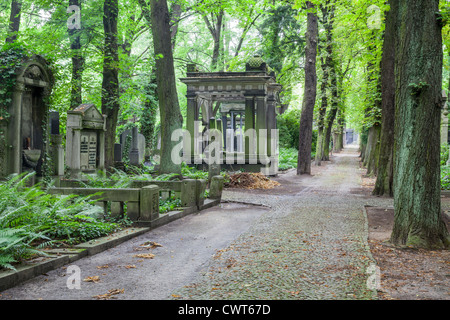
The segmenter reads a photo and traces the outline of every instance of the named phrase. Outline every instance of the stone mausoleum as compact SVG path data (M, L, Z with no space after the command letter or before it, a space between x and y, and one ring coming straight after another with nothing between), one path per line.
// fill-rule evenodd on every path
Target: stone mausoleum
M210 129L219 129L222 134L221 144L223 148L221 156L223 160L222 165L234 170L242 169L255 172L260 171L262 167L271 168L269 175L276 174L278 167L278 150L273 141L277 141L276 132L277 127L276 118L279 111L280 101L279 94L282 88L276 81L275 73L270 71L269 67L260 56L255 56L246 63L246 72L199 72L194 65L188 65L187 77L180 80L187 85L187 129L190 135L190 141L184 141L184 148L190 148L190 163L199 166L205 166L204 160L200 165L198 161L206 148L205 140L198 144L196 137ZM267 137L265 139L259 138L263 136Z

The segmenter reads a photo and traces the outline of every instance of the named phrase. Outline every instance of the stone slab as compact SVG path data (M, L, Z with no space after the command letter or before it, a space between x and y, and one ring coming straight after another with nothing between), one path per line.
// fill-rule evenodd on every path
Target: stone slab
M86 249L88 255L93 255L111 248L128 240L134 237L142 234L150 230L147 228L130 228L118 232L108 236L100 238L84 243L74 246L74 248L82 249Z
M16 267L16 271L10 270L0 272L0 292L7 289L38 276L55 269L60 267L70 262L70 255L54 256L52 255L48 257L43 257L38 260L34 260L37 262L25 262L20 265Z

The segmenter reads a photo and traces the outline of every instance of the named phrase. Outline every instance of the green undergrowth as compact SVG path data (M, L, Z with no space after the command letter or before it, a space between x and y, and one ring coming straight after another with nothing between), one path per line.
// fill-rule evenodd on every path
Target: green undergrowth
M298 150L294 148L280 148L279 153L279 170L283 171L298 167L297 166L298 158Z
M176 209L181 207L181 200L178 198L174 196L172 196L168 198L163 200L164 199L160 199L159 210L160 208L160 214L163 214L172 211L176 210Z
M441 175L440 173L441 179L441 189L444 190L450 190L450 166L446 164L449 159L449 146L448 144L446 145L442 145L441 148L440 157Z
M66 246L83 242L110 234L123 228L129 223L125 220L112 221L103 215L103 210L87 197L67 196L59 196L48 194L38 185L27 187L27 183L34 173L12 176L0 184L0 269L14 269L14 264L36 255L45 255L42 249L47 247Z

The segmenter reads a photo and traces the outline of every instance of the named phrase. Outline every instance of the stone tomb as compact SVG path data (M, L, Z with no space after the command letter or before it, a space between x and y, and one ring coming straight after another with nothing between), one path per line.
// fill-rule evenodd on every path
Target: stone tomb
M120 136L120 142L122 155L121 159L128 156L130 163L135 166L139 166L143 162L145 158L145 154L146 140L144 136L138 132L137 127L133 127L135 128L125 130ZM128 155L123 154L127 150ZM128 136L130 139L129 141Z
M101 114L93 104L83 104L75 109L67 113L66 153L66 161L72 178L80 178L82 173L94 173L100 170L104 170L105 164L105 146L106 116Z
M184 138L184 153L187 149L186 163L198 165L201 158L206 148L205 144L199 144L196 140L198 135L206 132L213 125L222 132L223 138L221 142L224 149L221 156L228 161L222 161L222 164L231 165L234 169L243 168L249 171L257 171L267 166L268 159L270 164L270 175L277 174L278 150L271 142L272 134L276 134L276 117L279 112L280 101L279 94L282 88L277 82L274 74L260 56L255 56L247 62L245 72L217 72L209 73L199 72L193 64L188 66L187 77L180 79L187 87L187 129L190 135L190 141ZM260 136L265 136L266 141L260 143Z
M44 174L42 169L44 154L48 153L49 142L48 107L47 101L52 91L54 81L52 73L45 59L39 56L35 55L23 62L16 72L16 84L12 94L12 100L6 111L10 115L6 122L0 118L0 177L3 178L11 174L19 174L25 171L35 171L38 178Z

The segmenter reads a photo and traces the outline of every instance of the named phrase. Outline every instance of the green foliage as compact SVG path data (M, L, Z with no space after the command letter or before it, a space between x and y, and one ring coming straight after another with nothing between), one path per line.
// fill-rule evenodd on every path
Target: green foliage
M14 263L21 259L28 258L34 255L44 255L46 254L39 250L43 248L50 243L48 242L44 242L35 247L31 244L36 240L51 240L41 234L34 233L29 231L24 228L0 228L0 271L2 268L15 270Z
M299 136L300 124L301 110L293 108L287 111L282 115L277 115L277 124L279 131L279 139L280 149L294 149L298 150L299 146ZM313 130L312 139L312 153L315 154L318 134L317 130Z
M305 46L304 27L301 21L297 19L297 11L289 4L280 3L280 5L274 6L267 11L258 27L262 40L260 52L264 59L275 72L277 76L277 82L283 85L283 90L281 97L284 103L289 104L293 98L292 91L301 79L303 75L302 66L297 62L303 58Z
M279 153L279 169L283 171L289 169L296 168L298 163L298 150L293 148L280 148Z
M447 165L447 161L449 160L449 152L450 146L447 144L443 145L441 145L440 158L440 164L441 168L440 172L441 178L440 177L441 185L441 189L444 190L450 190L450 166Z
M182 176L191 179L208 179L208 172L206 171L195 169L197 168L190 167L184 163L182 165Z
M132 184L133 177L120 170L112 168L113 173L107 175L101 172L95 175L83 175L83 180L80 180L80 182L84 187L89 188L127 188Z
M69 244L75 244L108 235L109 234L119 229L119 225L115 223L106 223L85 215L79 214L75 215L59 215L57 219L52 219L48 220L45 226L47 228L46 235L51 238L57 240L62 240Z
M9 45L5 45L0 51L0 120L7 120L9 117L7 110L8 105L12 102L12 92L16 83L16 70L20 67L23 60L27 55L24 49L18 46Z
M301 110L293 108L294 109L290 109L283 114L277 116L277 125L279 130L279 134L280 148L293 148L298 149L299 145L299 132L300 124Z
M441 180L440 178L441 184L441 189L444 190L450 190L450 166L444 165L445 166L441 166Z
M440 156L440 165L444 167L449 159L449 152L450 146L447 144L443 145L441 145Z
M40 249L53 244L55 240L71 243L75 243L88 240L111 233L119 228L119 224L108 222L101 217L103 211L98 207L87 197L77 197L73 196L59 197L45 193L39 186L27 187L27 183L34 173L11 176L6 182L0 183L0 268L14 269L12 263L28 258L32 255L45 255Z
M161 215L170 211L174 211L176 208L180 208L181 206L181 199L174 197L176 196L172 196L168 198L163 200L161 198L159 208Z

